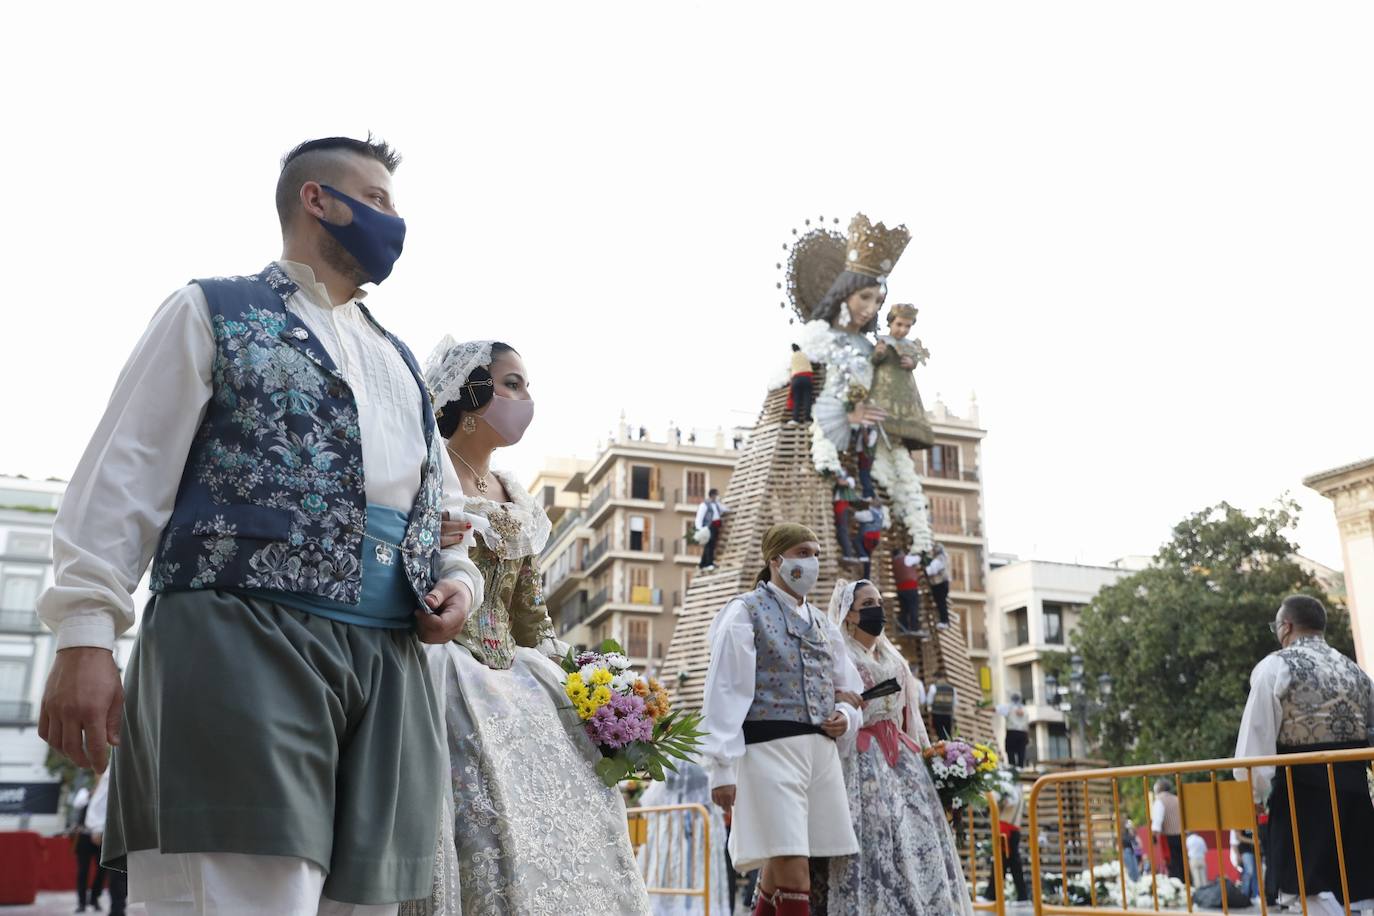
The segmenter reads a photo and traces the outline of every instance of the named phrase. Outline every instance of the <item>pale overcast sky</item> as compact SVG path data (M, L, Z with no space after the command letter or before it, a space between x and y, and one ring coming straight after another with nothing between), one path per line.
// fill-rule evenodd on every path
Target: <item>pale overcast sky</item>
M868 215L909 226L915 237L891 279L891 298L920 305L918 332L933 353L919 386L960 412L976 390L987 430L984 465L990 549L1046 559L1098 562L1155 549L1183 514L1223 498L1251 509L1291 490L1306 509L1298 540L1314 559L1342 565L1329 504L1300 486L1304 474L1374 454L1367 417L1374 215L1374 7L1364 3L645 3L11 4L3 11L6 211L0 230L7 269L0 471L69 476L129 350L163 297L194 276L254 272L280 252L272 195L279 155L308 136L376 131L402 150L397 203L410 226L404 258L368 303L423 359L439 336L504 338L527 356L539 409L530 436L504 462L527 475L548 455L590 454L621 412L653 428L750 423L791 339L774 283L782 243L805 217Z

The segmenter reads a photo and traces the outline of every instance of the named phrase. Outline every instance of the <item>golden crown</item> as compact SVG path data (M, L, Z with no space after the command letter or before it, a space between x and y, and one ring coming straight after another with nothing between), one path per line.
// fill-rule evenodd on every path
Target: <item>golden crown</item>
M859 213L850 222L848 233L845 267L849 271L875 277L887 277L910 241L910 233L903 224L890 230L880 222L873 226L866 215Z

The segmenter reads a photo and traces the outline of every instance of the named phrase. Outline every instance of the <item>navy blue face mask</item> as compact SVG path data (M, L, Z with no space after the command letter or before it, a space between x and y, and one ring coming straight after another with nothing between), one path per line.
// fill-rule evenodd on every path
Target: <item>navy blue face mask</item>
M339 225L320 219L322 224L363 269L372 283L379 284L388 277L402 250L406 229L404 219L381 212L330 187L322 184L324 190L349 206L354 217L348 225Z

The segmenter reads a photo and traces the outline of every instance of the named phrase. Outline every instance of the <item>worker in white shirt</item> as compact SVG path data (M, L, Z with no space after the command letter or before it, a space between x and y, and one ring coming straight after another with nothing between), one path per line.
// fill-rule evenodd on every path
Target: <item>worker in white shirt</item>
M949 623L948 597L950 589L950 585L947 553L943 545L938 543L934 545L932 559L925 565L925 571L937 609L938 615L937 629L948 629Z
M1009 762L1018 769L1025 767L1026 758L1025 754L1028 743L1029 716L1020 693L1011 693L1009 703L999 704L995 707L995 712L1006 719L1005 748Z
M723 517L728 511L719 500L719 490L713 487L709 492L706 500L699 505L696 516L695 525L697 531L705 530L709 533L698 568L705 573L715 570L715 556L721 532Z

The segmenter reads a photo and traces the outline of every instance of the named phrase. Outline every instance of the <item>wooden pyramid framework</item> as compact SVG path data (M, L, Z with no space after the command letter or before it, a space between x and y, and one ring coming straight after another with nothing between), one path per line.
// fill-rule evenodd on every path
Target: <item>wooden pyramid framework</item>
M722 500L729 511L724 520L713 573L697 573L686 593L680 617L661 670L674 693L675 706L700 710L709 657L708 630L714 616L733 597L752 588L763 565L759 548L764 534L773 524L787 521L805 524L822 537L823 551L820 581L811 596L813 605L825 610L837 577L854 578L856 573L841 566L832 505L832 485L814 469L810 453L811 432L806 425L787 425L787 387L768 393L758 423L736 465ZM963 624L952 611L949 629L936 630L933 597L922 587L922 617L931 637L924 641L905 636L893 638L928 687L934 671L943 666L947 680L959 692L954 725L961 736L991 741L993 733L990 709L978 707L983 695L979 678L969 654ZM895 621L898 605L890 567L888 534L886 530L873 555L873 577L882 592L890 621ZM819 371L814 381L818 390L824 379Z

